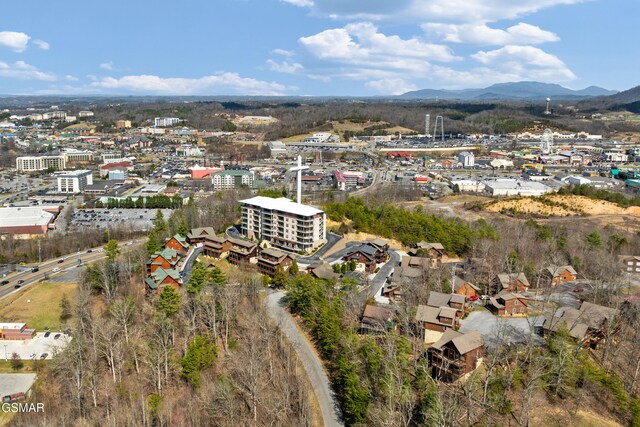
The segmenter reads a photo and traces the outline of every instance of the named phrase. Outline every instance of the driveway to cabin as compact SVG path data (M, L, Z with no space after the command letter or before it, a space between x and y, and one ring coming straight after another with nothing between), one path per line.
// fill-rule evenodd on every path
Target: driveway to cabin
M323 425L331 427L338 426L343 426L341 419L341 413L336 400L330 386L330 382L320 359L312 346L297 326L292 316L286 309L284 301L284 292L272 292L267 295L265 303L269 317L278 324L295 350L298 357L302 363L319 404L323 419Z
M489 351L493 351L497 346L506 343L523 343L530 339L535 343L542 344L543 342L542 338L534 333L534 326L542 325L544 318L543 316L524 318L504 318L498 317L487 311L473 311L466 318L460 321L461 326L459 331L463 333L474 331L478 331L482 336Z

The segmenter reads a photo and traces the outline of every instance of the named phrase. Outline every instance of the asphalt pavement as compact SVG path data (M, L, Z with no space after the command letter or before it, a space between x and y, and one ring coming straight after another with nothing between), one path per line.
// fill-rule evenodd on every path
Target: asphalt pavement
M311 345L307 340L302 332L298 328L292 317L285 308L284 299L285 294L282 292L274 292L268 294L265 302L269 316L278 324L295 350L306 372L319 404L323 419L323 425L328 427L343 426L341 418L341 414L327 375L320 359Z

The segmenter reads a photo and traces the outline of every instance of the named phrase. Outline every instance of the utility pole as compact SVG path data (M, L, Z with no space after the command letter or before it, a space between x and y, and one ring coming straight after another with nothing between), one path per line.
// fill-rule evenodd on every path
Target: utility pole
M39 265L42 261L41 260L41 239L38 239L38 259Z

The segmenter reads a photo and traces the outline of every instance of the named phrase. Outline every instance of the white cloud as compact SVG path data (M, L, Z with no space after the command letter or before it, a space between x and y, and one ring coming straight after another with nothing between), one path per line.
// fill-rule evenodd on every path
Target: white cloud
M404 79L398 78L388 78L390 79L373 80L366 83L365 82L365 86L378 92L385 95L399 95L407 92L412 91L417 89L416 85L411 83L406 82Z
M16 52L23 52L27 47L30 37L26 34L22 32L4 31L0 31L0 46L8 48Z
M272 96L285 94L287 89L284 85L274 82L268 82L242 77L236 73L227 72L198 78L165 78L153 75L138 75L124 76L119 78L107 77L91 83L92 87L111 90L120 90L136 92L147 92L161 94L192 95L196 94L203 95L267 95Z
M33 39L33 44L37 46L39 48L43 50L49 50L50 48L50 44L47 42L42 40L36 39L34 41Z
M565 63L556 56L548 53L536 47L530 46L508 45L498 49L489 51L480 51L470 56L486 66L495 71L517 77L511 78L511 81L523 80L534 80L548 82L563 82L573 80L576 78L575 74L569 69Z
M281 0L281 1L300 7L310 7L314 5L314 4L313 0Z
M454 24L428 23L422 25L423 30L428 33L440 38L445 42L458 43L464 43L486 45L507 45L520 44L532 45L558 41L559 37L555 33L543 30L536 26L521 22L504 30L500 29L491 28L484 24L464 24L460 25Z
M105 70L112 71L114 67L114 63L111 61L110 62L102 63L98 66L102 69Z
M577 4L589 0L398 0L394 1L384 0L282 0L295 5L309 8L316 14L337 19L350 19L378 21L390 21L412 23L439 22L480 23L493 22L504 19L515 19L552 6Z
M427 43L417 38L403 39L396 35L388 36L379 32L377 27L370 22L348 24L345 28L330 29L308 37L303 37L298 40L311 54L320 59L344 63L348 65L374 68L410 70L417 71L424 69L425 61L454 61L458 59L448 46Z
M302 64L295 62L296 63L291 63L287 61L278 62L271 60L267 60L267 64L270 70L278 72L290 74L294 74L299 72L303 70Z
M290 58L294 56L295 55L294 52L288 50L282 49L275 49L271 52L274 54L279 55Z
M76 76L68 74L69 75L65 75L65 80L70 81L76 81L80 80Z
M0 77L13 78L27 80L31 80L52 81L56 80L56 76L53 74L41 71L35 67L22 61L17 61L12 64L0 61Z

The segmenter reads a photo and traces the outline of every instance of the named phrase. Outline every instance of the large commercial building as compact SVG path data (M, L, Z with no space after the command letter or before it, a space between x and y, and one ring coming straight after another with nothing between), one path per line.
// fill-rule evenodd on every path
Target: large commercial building
M246 170L223 170L211 174L213 189L216 190L225 190L239 188L242 186L252 187L254 179L254 175L252 171Z
M27 207L12 207L0 208L0 234L6 234L14 236L16 238L29 238L35 236L44 236L50 228L53 228L53 223L55 216L59 211L59 206L31 206Z
M271 198L259 196L253 198L240 201L241 207L241 231L244 236L250 239L264 240L270 242L272 246L287 250L310 252L326 242L326 217L323 211L306 205L295 203L286 198Z
M515 179L497 179L484 181L485 185L485 192L491 196L521 196L525 197L532 196L539 196L553 191L553 189L539 182L535 182Z
M66 159L64 155L56 155L52 156L34 156L16 157L16 169L21 172L30 172L46 170L50 168L56 170L63 170L66 165Z
M89 186L93 184L93 172L89 170L79 170L75 171L70 171L56 174L58 188L58 192L75 194L84 191L85 187Z
M163 117L156 117L154 120L154 125L157 127L169 127L177 124L180 122L180 118Z
M473 153L465 151L458 154L458 162L461 163L464 168L467 168L474 167L475 163L475 157Z
M0 323L0 340L26 340L31 339L35 337L36 333L35 329L27 328L27 325L24 323Z

